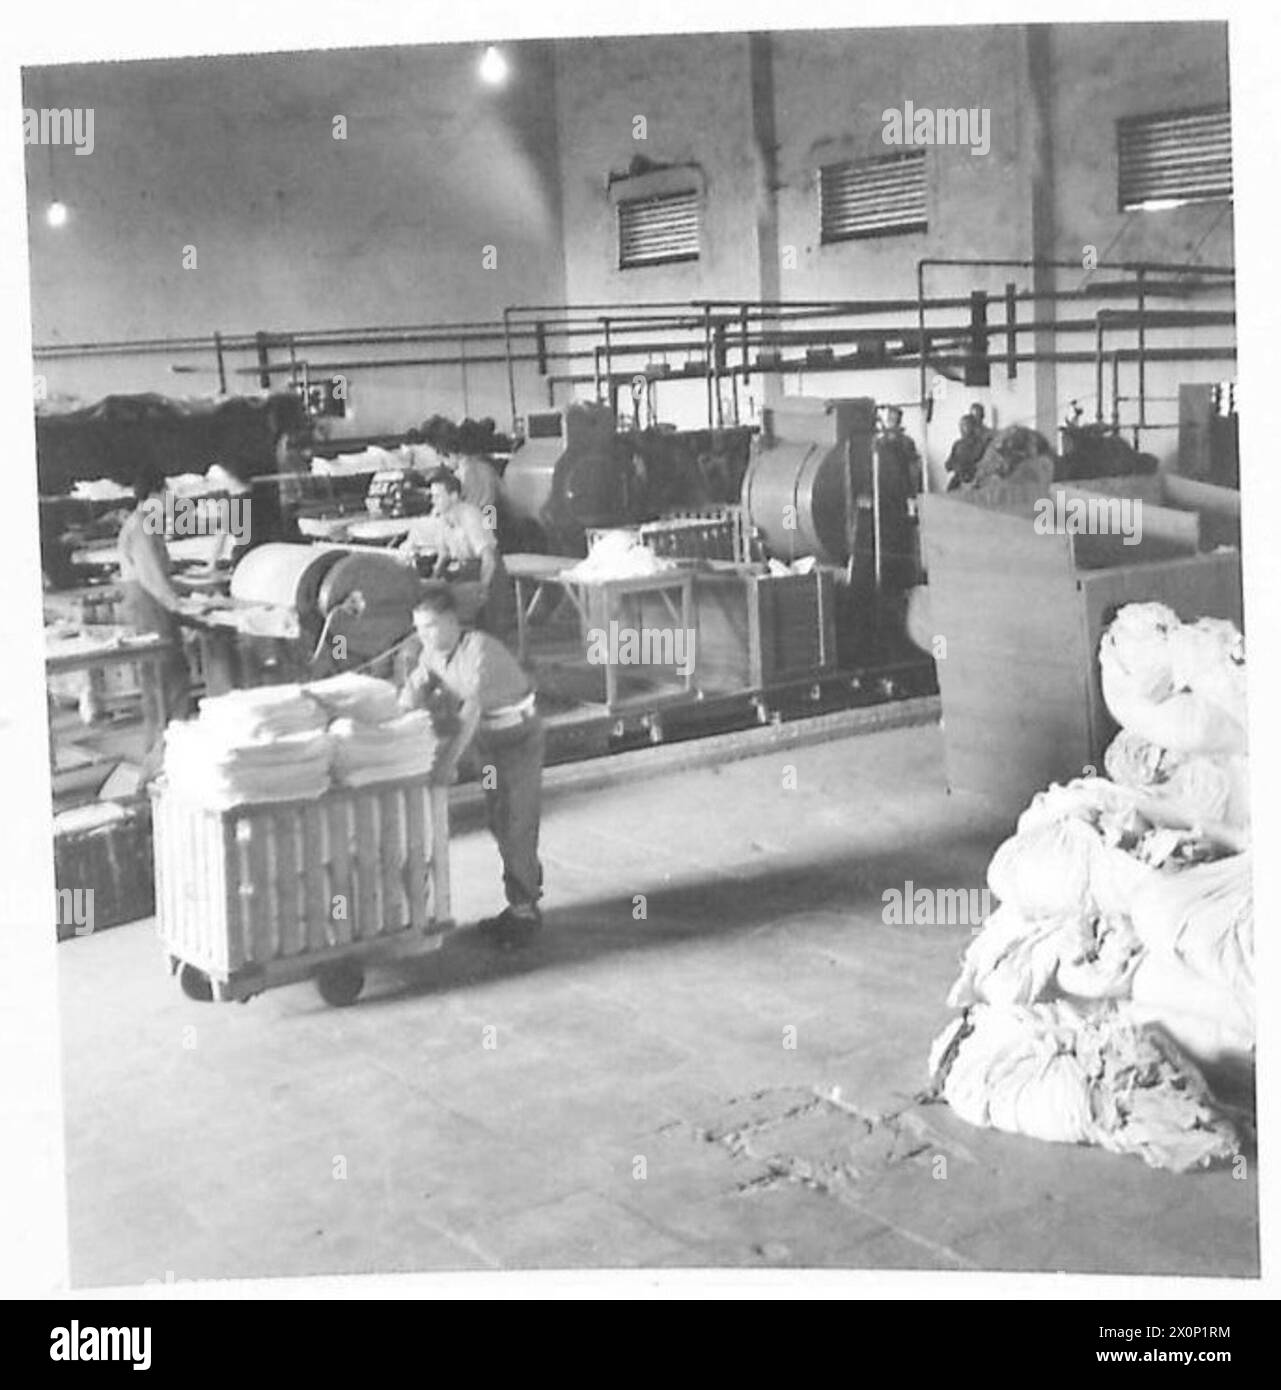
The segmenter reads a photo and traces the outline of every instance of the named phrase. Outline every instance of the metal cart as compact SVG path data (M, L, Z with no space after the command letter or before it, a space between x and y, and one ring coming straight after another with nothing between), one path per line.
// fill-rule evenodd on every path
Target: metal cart
M437 949L453 926L450 907L447 785L435 775L332 790L320 798L216 809L188 801L161 782L152 787L157 924L162 945L185 993L194 1000L245 1000L267 989L313 977L323 998L334 1006L353 1003L363 986L365 965L420 955Z

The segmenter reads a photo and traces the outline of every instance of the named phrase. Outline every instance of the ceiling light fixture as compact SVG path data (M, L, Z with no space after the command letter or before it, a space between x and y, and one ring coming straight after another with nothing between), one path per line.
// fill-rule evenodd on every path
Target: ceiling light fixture
M492 45L487 47L481 60L479 68L480 75L483 81L490 85L500 85L505 81L508 74L508 64L500 50Z

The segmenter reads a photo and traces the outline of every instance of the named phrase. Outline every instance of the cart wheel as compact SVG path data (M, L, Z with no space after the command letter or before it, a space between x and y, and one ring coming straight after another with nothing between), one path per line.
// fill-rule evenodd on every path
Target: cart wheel
M334 965L323 967L316 976L317 989L326 1003L338 1007L350 1005L355 1002L363 987L365 980L364 971L359 965L349 962L343 962Z
M183 992L187 997L198 1002L211 1002L214 998L212 983L207 975L189 964L183 964L179 972L179 982Z

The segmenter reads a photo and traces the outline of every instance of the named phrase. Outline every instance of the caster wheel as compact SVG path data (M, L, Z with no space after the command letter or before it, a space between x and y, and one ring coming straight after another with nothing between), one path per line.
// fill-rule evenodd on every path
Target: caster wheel
M316 986L323 1000L332 1006L341 1007L354 1003L362 990L365 980L364 972L359 965L351 963L342 963L322 968L316 976Z
M187 997L198 1002L211 1002L214 998L212 983L206 975L191 965L183 965L179 972L179 982L183 992Z

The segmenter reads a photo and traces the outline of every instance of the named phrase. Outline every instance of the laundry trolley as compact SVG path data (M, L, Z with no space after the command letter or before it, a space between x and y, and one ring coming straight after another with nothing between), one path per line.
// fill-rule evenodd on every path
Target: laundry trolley
M326 1003L352 1004L363 986L365 965L431 953L453 927L450 905L447 786L436 776L418 776L356 788L333 788L320 798L214 808L192 802L160 780L152 789L157 926L170 966L188 997L201 1000L245 1000L267 989L313 977Z

